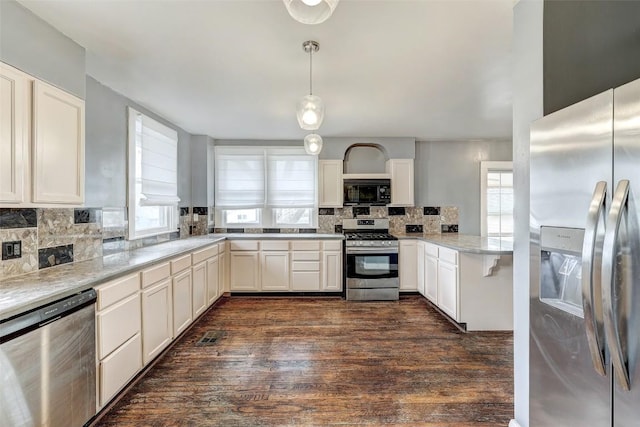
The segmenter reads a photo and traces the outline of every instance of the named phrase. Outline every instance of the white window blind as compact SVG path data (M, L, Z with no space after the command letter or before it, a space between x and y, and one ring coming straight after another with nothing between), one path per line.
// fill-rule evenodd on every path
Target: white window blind
M216 175L216 185L215 204L217 208L234 209L263 207L265 203L265 158L264 149L218 147L216 151L215 171Z
M293 154L285 152L271 151L268 155L267 164L268 188L267 195L267 206L274 208L296 207L301 208L313 208L316 204L316 157L305 154Z
M130 108L130 114L134 115L136 121L135 125L137 150L140 154L140 167L141 197L139 202L141 206L176 206L180 200L177 195L177 149L178 137L176 131Z
M513 179L512 162L500 161L486 161L481 163L481 210L482 214L481 223L481 234L484 236L509 237L513 237Z

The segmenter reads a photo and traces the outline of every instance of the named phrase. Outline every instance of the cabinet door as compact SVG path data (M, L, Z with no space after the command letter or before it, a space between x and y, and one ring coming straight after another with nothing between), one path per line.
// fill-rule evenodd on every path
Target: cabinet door
M325 251L323 254L322 269L323 267L322 282L322 290L331 292L334 291L342 291L342 253L339 251Z
M390 206L414 206L414 168L413 159L392 159L387 162L386 167L387 171L391 176L391 202Z
M399 243L399 276L400 280L399 291L417 291L417 241L413 240L401 240Z
M291 290L296 291L321 291L321 285L320 276L319 265L318 267L309 271L292 271L291 278Z
M171 279L166 279L153 286L144 290L141 295L142 297L142 320L143 342L143 360L145 365L149 362L163 350L171 341L173 336L172 307L172 288Z
M222 260L224 255L220 255L209 259L206 263L207 267L207 300L209 306L215 302L220 294L220 273Z
M228 263L228 256L226 251L220 253L219 258L218 256L219 261L218 272L219 270L218 279L218 291L219 295L221 295L229 290L228 283L228 270L229 272Z
M202 262L192 267L192 301L193 317L194 319L202 313L208 307L207 278L207 266L206 262Z
M452 318L458 322L458 266L439 260L438 263L438 306L441 309Z
M258 252L246 251L248 252L230 252L230 291L259 291L258 271L259 267L259 263Z
M114 351L107 357L99 362L99 407L105 406L111 399L142 367L142 349L140 332L131 338Z
M140 333L141 325L141 310L140 295L137 293L101 311L96 314L97 355L99 359L105 358L113 351L135 335Z
M189 326L193 319L192 312L192 279L191 270L187 270L173 277L173 336L176 337Z
M416 256L417 282L417 289L420 294L424 296L425 294L425 243L420 241L419 241L416 248L417 252Z
M82 205L84 198L84 148L85 144L84 125L84 101L69 94L55 87L39 81L35 81L33 92L33 203L56 203Z
M319 202L319 207L343 207L343 181L342 177L343 171L343 160L321 160L318 162Z
M425 291L424 296L436 305L438 302L438 259L435 257L427 255L425 258Z
M266 252L262 251L261 254L261 289L264 291L289 291L289 252Z
M29 80L25 74L11 67L0 63L0 203L20 203L24 201L24 185L25 169L28 165L28 146L29 102L28 98Z

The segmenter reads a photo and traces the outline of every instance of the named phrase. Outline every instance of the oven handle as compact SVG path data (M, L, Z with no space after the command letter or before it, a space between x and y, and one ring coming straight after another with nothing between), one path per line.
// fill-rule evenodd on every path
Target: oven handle
M385 255L394 254L398 254L398 247L346 247L346 252L349 256L349 254L376 254Z

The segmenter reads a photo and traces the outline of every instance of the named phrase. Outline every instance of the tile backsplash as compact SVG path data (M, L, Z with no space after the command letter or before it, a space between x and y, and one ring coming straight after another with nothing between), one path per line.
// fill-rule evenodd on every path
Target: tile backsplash
M450 206L434 207L371 207L319 208L318 228L216 228L209 223L210 207L181 207L177 209L179 231L137 240L128 240L127 208L0 208L0 242L22 242L22 254L20 258L0 260L0 280L58 265L86 260L195 235L215 233L341 233L343 220L349 218L389 218L390 232L397 234L413 233L432 234L458 232L459 213L457 207Z

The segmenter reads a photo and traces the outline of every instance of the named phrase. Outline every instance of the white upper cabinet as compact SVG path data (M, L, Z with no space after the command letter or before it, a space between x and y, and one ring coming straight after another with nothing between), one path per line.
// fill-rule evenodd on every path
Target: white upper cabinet
M12 206L55 205L82 205L84 201L85 113L85 104L83 100L0 62L0 204Z
M33 134L33 203L56 203L81 205L84 200L84 101L57 88L39 81L34 81Z
M0 62L0 203L21 203L24 199L24 188L25 168L27 164L29 132L28 128L29 112L29 101L28 97L29 81L28 76L21 72Z
M318 180L319 184L319 207L343 207L343 160L320 160L318 164L319 168Z
M386 170L391 178L391 202L390 206L414 206L414 159L391 159L386 162Z

